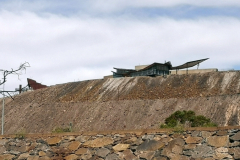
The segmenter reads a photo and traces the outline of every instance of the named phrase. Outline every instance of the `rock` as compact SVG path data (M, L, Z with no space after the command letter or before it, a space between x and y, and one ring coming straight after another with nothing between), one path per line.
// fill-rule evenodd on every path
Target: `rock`
M6 150L5 146L0 146L0 155L4 153Z
M178 154L182 154L183 148L182 146L175 145L174 147L173 145L172 152L173 153Z
M36 160L51 160L49 157L45 156L41 157L38 157L40 158Z
M203 138L206 138L212 136L214 134L212 132L204 131L202 131L201 134Z
M27 159L30 155L28 153L25 153L21 154L18 158L18 160L23 160Z
M88 160L93 157L92 156L91 154L90 154L85 154L81 156L81 160Z
M57 137L55 137L47 139L47 143L51 146L56 145L61 142L61 138Z
M9 141L5 139L0 139L0 146L3 146Z
M226 131L218 131L217 134L219 136L224 136L228 135L228 132Z
M126 160L138 160L138 158L133 154L131 150L128 149L122 152L123 154L123 158Z
M72 154L70 155L65 157L64 159L67 160L77 160L78 158L78 156L74 154Z
M139 155L140 158L145 158L143 159L151 160L154 156L155 152L153 151L148 151L150 152L145 152Z
M118 156L115 154L111 154L107 156L105 160L120 160Z
M75 137L73 136L68 136L64 139L66 140L70 141L68 142L75 141Z
M166 145L162 142L153 140L147 140L145 141L140 145L137 147L137 151L154 151L162 148Z
M73 151L77 150L81 144L82 143L78 141L74 141L71 143L70 144L67 148Z
M137 141L137 138L135 137L131 137L131 138L126 140L124 143L130 144Z
M113 145L113 149L116 151L123 151L129 148L130 144L118 144L114 146Z
M184 149L187 150L188 150L196 148L196 144L186 144L188 145L184 145Z
M236 148L229 148L229 154L233 154L234 159L240 159L240 148L238 147Z
M2 154L4 155L0 155L0 160L11 160L16 156L9 154Z
M40 157L46 156L46 153L42 151L40 151L39 154Z
M197 146L193 151L192 154L192 158L198 158L209 157L213 156L214 152L211 147L210 147L206 145L201 145Z
M39 150L43 151L47 152L46 151L50 149L50 147L45 144L39 144L41 145L31 147L32 149L33 147L33 149L37 147ZM29 149L28 148L28 150L29 150Z
M200 143L202 140L202 138L200 137L192 137L190 136L186 138L185 141L185 142L189 144L189 143L192 144Z
M228 151L228 149L223 147L222 147L215 149L215 156L214 154L213 158L217 159L232 158L232 156L227 153Z
M238 132L233 136L229 138L232 140L237 141L239 141L240 139L240 131Z
M38 156L30 156L26 159L29 160L39 160L41 158ZM46 160L47 160L47 159L46 158Z
M91 136L78 136L76 139L76 141L79 141L83 143L87 141L90 137Z
M78 155L87 154L89 149L87 148L80 148L74 153Z
M206 140L209 145L216 147L221 147L228 146L229 142L229 137L227 136L210 136L212 137L208 137Z
M199 131L193 131L191 135L193 136L191 137L195 137L200 136L201 132Z
M112 138L105 137L103 138L99 138L85 142L83 145L83 146L87 147L91 147L95 148L98 147L102 147L106 145L112 144L114 141L113 142Z
M164 149L163 147L162 155L169 157L174 153L171 152L175 151L174 152L178 153L182 152L183 145L185 144L184 140L180 138L176 138L178 139L175 139L169 142L169 143Z
M143 137L142 135L142 140L153 140L154 136L155 135L144 135Z
M98 155L100 157L105 158L110 152L110 150L106 148L102 148L98 150L97 149L96 155Z
M155 157L151 160L167 160L167 158L165 157L157 156L159 157Z
M173 153L169 155L169 158L172 160L190 160L190 158L186 156L177 154L173 154Z
M234 141L233 143L229 143L229 147L233 147L240 146L240 142L238 141Z

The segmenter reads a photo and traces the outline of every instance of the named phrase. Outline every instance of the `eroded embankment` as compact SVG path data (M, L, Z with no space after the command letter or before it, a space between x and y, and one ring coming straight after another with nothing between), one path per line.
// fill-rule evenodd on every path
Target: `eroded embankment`
M54 86L44 89L23 93L15 97L15 100L6 100L5 123L5 132L14 134L20 130L25 130L25 132L50 132L56 127L67 127L71 122L76 131L105 130L112 130L158 128L159 124L168 116L177 110L193 110L198 114L202 114L210 118L220 125L239 125L239 108L240 74L239 72L211 72L213 73L186 75L171 75L166 78L162 77L152 78L148 77L126 78L88 81L68 83Z

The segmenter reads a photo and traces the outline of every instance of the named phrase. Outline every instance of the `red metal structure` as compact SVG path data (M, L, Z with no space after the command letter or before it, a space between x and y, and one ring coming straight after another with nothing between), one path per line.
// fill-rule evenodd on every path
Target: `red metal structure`
M34 90L45 88L48 87L46 85L42 85L42 84L37 82L34 80L27 78L27 80L29 88L32 88Z

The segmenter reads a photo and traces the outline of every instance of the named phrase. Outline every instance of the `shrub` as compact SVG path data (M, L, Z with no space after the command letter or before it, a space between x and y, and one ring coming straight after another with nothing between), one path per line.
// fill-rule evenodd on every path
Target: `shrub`
M67 127L67 128L56 127L58 128L56 128L51 132L55 133L58 133L71 132L71 128Z
M190 110L188 111L182 110L184 111L177 111L175 112L167 118L165 120L165 124L163 124L159 127L162 128L173 128L177 126L178 124L182 124L183 125L187 122L189 122L192 128L193 127L210 127L217 126L216 124L210 121L210 119L205 117L201 115L196 116L194 112Z

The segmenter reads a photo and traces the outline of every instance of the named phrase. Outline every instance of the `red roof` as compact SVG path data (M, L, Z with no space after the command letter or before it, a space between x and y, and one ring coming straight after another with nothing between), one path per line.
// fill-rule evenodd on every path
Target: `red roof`
M45 88L48 86L45 85L40 84L42 83L38 83L34 80L27 78L28 84L28 86L32 88L34 90Z

